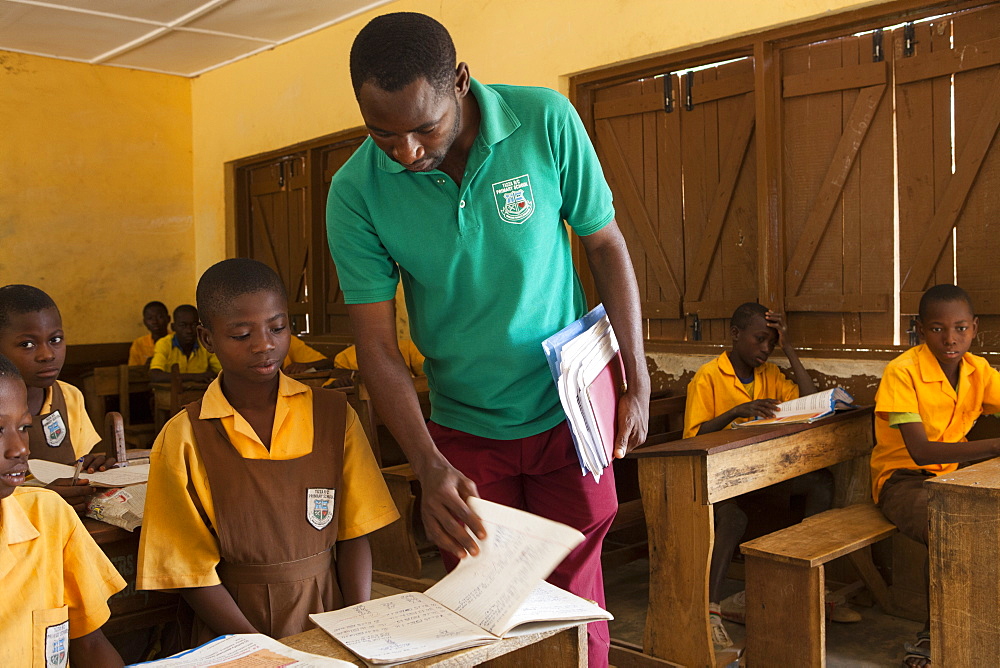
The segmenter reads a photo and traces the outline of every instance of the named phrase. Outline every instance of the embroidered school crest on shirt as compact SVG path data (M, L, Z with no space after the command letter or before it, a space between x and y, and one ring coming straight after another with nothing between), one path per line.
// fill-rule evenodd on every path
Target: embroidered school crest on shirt
M330 523L333 518L335 489L315 488L308 488L307 493L307 501L306 516L309 523L318 530L322 530Z
M66 428L65 423L59 411L57 410L42 419L41 423L47 444L51 447L59 447L65 438L66 434Z
M66 621L59 624L47 627L45 630L45 668L64 668L68 662L68 640L69 622Z
M520 224L526 221L531 216L535 209L534 200L530 182L530 178L528 174L495 183L492 186L499 217L506 222L514 224Z

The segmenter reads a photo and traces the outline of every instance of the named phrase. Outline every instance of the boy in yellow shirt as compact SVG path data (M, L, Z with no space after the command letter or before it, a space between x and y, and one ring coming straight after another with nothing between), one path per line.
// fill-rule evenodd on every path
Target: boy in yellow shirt
M162 302L152 301L144 306L142 312L144 325L149 333L134 340L130 347L128 363L131 366L139 366L148 364L153 356L156 342L168 335L168 326L170 322L170 316L166 306Z
M125 587L125 582L69 507L50 491L37 488L17 489L28 478L29 430L32 419L28 410L26 388L15 365L7 357L0 356L0 579L4 586L4 601L0 606L0 665L9 668L29 668L36 666L64 668L70 660L74 668L113 668L123 666L122 659L104 636L101 627L110 616L108 598Z
M311 628L307 615L367 600L370 596L371 556L366 535L399 518L357 416L341 392L309 388L279 372L289 346L288 308L285 290L278 276L268 266L250 259L229 259L208 268L198 284L197 299L204 322L198 333L203 347L217 355L223 370L199 402L192 403L167 423L154 443L140 547L137 588L178 590L196 614L196 643L226 633L260 632L278 638Z
M871 456L873 497L885 515L904 534L924 545L928 543L927 491L923 484L928 478L952 472L962 463L1000 455L1000 439L987 439L969 442L966 436L981 414L1000 414L1000 373L983 358L967 352L979 329L969 295L956 285L943 284L928 289L920 300L917 330L924 342L891 361L886 367L876 395L875 426L876 445ZM905 666L930 666L929 607L928 622L914 644L906 644Z
M216 356L202 346L198 339L199 311L193 306L186 303L175 308L171 328L176 333L170 337L165 336L156 342L150 366L150 381L158 383L169 382L172 364L178 364L182 380L209 382L219 373L221 367Z
M751 419L774 417L778 403L813 393L817 390L789 340L782 315L756 303L744 303L736 309L731 318L732 349L699 368L688 387L683 438L714 432ZM722 616L740 623L745 619L745 599L742 591L719 604L727 567L747 526L747 516L734 499L714 505L715 537L709 573L709 608L714 647L721 650L733 645L722 623ZM779 488L791 495L805 495L805 515L811 515L830 508L833 496L833 477L827 470L820 470L774 485L771 489ZM776 345L780 345L789 361L795 382L788 380L776 365L767 361Z
M397 339L398 346L404 360L412 376L417 377L424 376L423 364L425 359L413 342L408 339ZM340 369L359 370L356 345L350 345L334 357L334 367Z
M14 284L0 288L0 352L15 364L27 388L28 407L33 419L29 432L30 457L72 465L79 459L83 461L84 470L90 473L112 467L116 461L101 454L90 454L101 438L93 426L86 411L82 394L76 387L57 380L65 361L66 348L60 313L55 303L44 291L31 286ZM70 478L53 481L48 487L59 494L79 512L83 513L93 490L85 479L80 479L75 486Z

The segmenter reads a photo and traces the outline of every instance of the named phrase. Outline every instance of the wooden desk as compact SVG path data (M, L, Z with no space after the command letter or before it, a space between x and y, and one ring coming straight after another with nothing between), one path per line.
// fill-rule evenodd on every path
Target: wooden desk
M165 423L185 405L202 398L209 384L198 381L182 381L181 389L177 397L172 397L172 382L160 383L150 383L150 387L153 393L154 401L154 416L156 432L160 431Z
M932 662L936 666L967 667L988 665L993 662L1000 643L1000 629L996 622L996 605L1000 598L1000 561L996 558L1000 541L1000 459L992 459L949 474L930 479L925 483L928 494L929 526L930 618Z
M83 375L81 382L86 409L92 423L96 426L104 424L104 415L108 412L107 397L119 396L119 366L105 366L94 368ZM129 393L150 392L148 368L144 366L130 366L129 371Z
M400 664L412 668L465 668L476 665L485 665L491 668L521 668L539 666L555 668L587 668L587 638L586 625L582 624L569 629L539 632L507 639L485 646L452 652L422 660ZM348 661L362 667L367 665L321 629L314 629L280 640L285 644L299 650Z
M126 581L127 587L109 599L111 617L103 627L105 635L112 636L169 622L175 621L179 599L177 595L154 591L136 590L137 560L139 541L139 531L132 532L89 518L83 518L83 522L89 533Z
M644 654L693 667L716 666L708 620L708 572L714 540L713 504L813 471L844 462L850 462L835 474L838 488L835 505L863 501L870 493L866 485L853 482L854 472L866 472L873 443L872 407L845 412L810 425L790 425L727 430L683 440L644 447L629 455L639 459L640 490L647 523L650 565L649 600L643 646Z

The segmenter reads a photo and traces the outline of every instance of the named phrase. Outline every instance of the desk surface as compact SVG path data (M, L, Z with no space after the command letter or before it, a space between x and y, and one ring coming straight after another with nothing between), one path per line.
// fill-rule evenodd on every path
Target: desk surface
M81 520L91 536L98 545L102 545L115 542L133 537L135 534L124 529L90 518L86 517Z
M951 473L930 478L925 484L934 486L943 485L954 487L968 487L978 490L1000 490L1000 458L995 458L963 468Z
M532 647L540 652L528 656L515 655L522 666L586 666L586 625L580 625L569 629L544 631L506 639L489 645L452 652L404 664L410 668L463 668L485 662L515 651ZM366 666L365 662L359 659L321 629L312 630L285 638L281 642L295 649L351 662L358 666ZM574 657L574 647L583 655Z
M865 406L852 410L839 412L829 417L810 423L726 429L685 439L647 446L633 451L628 456L637 458L715 454L782 437L820 427L850 420L865 418L870 420L873 414L873 406Z

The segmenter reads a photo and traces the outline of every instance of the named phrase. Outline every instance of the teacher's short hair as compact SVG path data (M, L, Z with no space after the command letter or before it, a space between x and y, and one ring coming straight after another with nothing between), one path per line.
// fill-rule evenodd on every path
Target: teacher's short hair
M370 83L387 92L397 92L420 78L424 78L442 94L454 86L457 65L455 46L446 28L436 20L423 14L410 12L399 12L379 16L370 21L355 38L350 54L350 70L353 88L356 96L365 83Z

